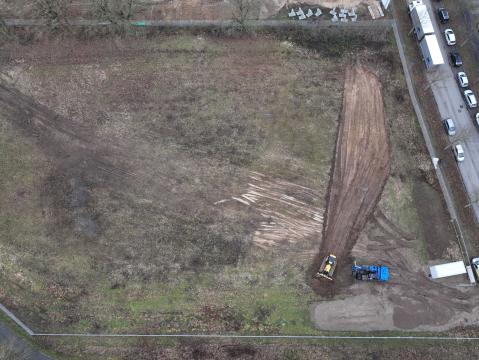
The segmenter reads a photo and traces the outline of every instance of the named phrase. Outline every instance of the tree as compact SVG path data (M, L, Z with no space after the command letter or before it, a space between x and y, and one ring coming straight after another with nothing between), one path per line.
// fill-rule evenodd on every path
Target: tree
M48 27L55 30L63 27L68 24L68 18L69 0L35 0L34 5L34 11L36 16L45 20Z
M446 146L445 146L444 150L446 150L456 145L461 142L463 142L468 139L471 138L472 134L471 132L467 131L467 129L464 129L462 130L455 134L457 135L452 136L452 141Z
M134 3L133 0L97 0L96 12L99 18L106 21L110 22L113 26L113 30L115 33L124 34L130 25L130 21L133 16L134 11L133 7Z
M125 21L129 21L133 16L133 0L97 0L97 13L101 19L109 21L114 24L117 24Z
M233 9L232 13L232 17L233 21L237 23L242 29L242 30L246 30L247 26L247 21L253 19L257 19L259 11L259 4L258 0L232 0Z

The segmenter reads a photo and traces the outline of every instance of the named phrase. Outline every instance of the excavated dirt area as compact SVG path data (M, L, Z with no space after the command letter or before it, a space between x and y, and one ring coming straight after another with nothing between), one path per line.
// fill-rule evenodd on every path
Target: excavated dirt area
M323 301L312 306L312 318L317 327L326 330L339 330L362 331L385 330L444 331L460 326L477 325L479 321L479 300L476 287L467 287L467 278L455 277L433 281L428 278L428 267L420 263L415 239L396 227L379 208L374 214L352 250L352 257L366 264L380 263L390 267L390 281L385 284L357 282L339 290L337 298L332 301ZM460 258L456 253L447 257L451 260ZM445 251L454 253L454 246ZM443 254L441 262L448 262ZM345 267L349 274L349 264Z
M434 281L428 278L428 266L462 258L458 245L450 241L453 236L448 228L447 215L433 210L443 207L441 198L432 187L423 182L413 183L411 191L418 206L418 213L411 216L422 218L425 241L423 245L414 230L398 226L394 215L401 215L390 210L404 194L400 194L402 181L392 176L388 179L390 162L389 155L388 135L384 120L380 83L373 73L359 66L346 73L341 121L339 130L322 244L315 265L317 270L322 259L329 253L335 253L339 259L333 282L322 279L313 281L313 287L324 299L335 296L333 300L321 301L311 306L311 317L316 326L322 330L345 331L403 330L426 331L444 331L460 326L477 325L479 321L479 299L476 288L468 286L467 276L443 279ZM390 280L386 283L353 282L350 269L353 259L363 264L384 264L390 268Z
M335 254L340 265L349 254L368 218L376 206L389 173L389 149L380 81L375 75L364 67L359 65L347 70L343 98L343 106L336 148L336 152L326 216L326 223L323 240L319 254L319 260L330 254ZM321 295L333 295L339 280L334 283L323 279L315 281L314 287Z

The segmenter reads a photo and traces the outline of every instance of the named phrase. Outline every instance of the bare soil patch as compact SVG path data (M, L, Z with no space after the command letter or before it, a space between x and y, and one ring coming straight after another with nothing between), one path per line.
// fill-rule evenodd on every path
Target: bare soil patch
M344 257L348 255L370 215L378 202L389 173L389 153L388 136L386 128L380 80L371 72L362 66L357 65L346 72L345 84L343 96L343 106L336 146L336 151L326 215L326 220L323 240L319 253L320 260L329 254L335 254L338 259L338 267L345 266L343 262ZM339 285L335 282L315 281L315 289L322 294L331 294L331 287Z
M444 331L459 326L465 326L476 323L479 318L479 301L474 288L463 287L459 285L467 282L466 278L453 278L436 281L429 280L427 265L419 261L417 243L413 236L398 229L379 208L359 238L352 252L353 257L364 263L380 263L390 267L391 280L385 284L357 282L341 290L337 300L322 302L312 308L312 313L317 326L326 330L389 330ZM345 309L352 309L345 313Z
M310 188L279 179L272 179L258 172L252 172L249 176L248 188L246 192L240 195L233 196L229 199L219 200L216 204L229 205L232 201L250 208L261 215L262 219L252 239L253 243L260 248L266 249L287 244L292 244L320 236L322 230L323 216L323 209L314 206L319 200L319 194Z

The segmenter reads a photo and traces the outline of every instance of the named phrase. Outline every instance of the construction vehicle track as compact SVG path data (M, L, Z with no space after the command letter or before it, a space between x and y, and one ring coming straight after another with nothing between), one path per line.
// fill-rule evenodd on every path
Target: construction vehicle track
M338 268L351 265L346 260L366 222L376 207L389 174L389 148L380 80L371 71L360 65L356 65L346 72L343 100L343 105L337 139L335 155L322 241L319 253L318 262L329 254L336 254L338 261ZM314 289L322 295L334 295L334 289L338 282L330 283L316 279L313 285Z

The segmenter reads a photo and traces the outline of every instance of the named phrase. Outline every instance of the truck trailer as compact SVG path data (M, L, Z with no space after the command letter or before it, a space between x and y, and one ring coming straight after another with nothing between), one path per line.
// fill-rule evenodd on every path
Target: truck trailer
M430 34L425 36L419 43L424 62L427 69L427 71L439 65L444 64L444 60L435 34Z
M419 5L414 6L410 14L415 33L418 41L421 41L425 36L430 34L434 34L434 28L426 6L427 5L421 4L417 4Z
M432 279L436 279L453 276L459 275L468 273L463 261L457 261L455 262L447 263L438 265L430 266L430 276Z

